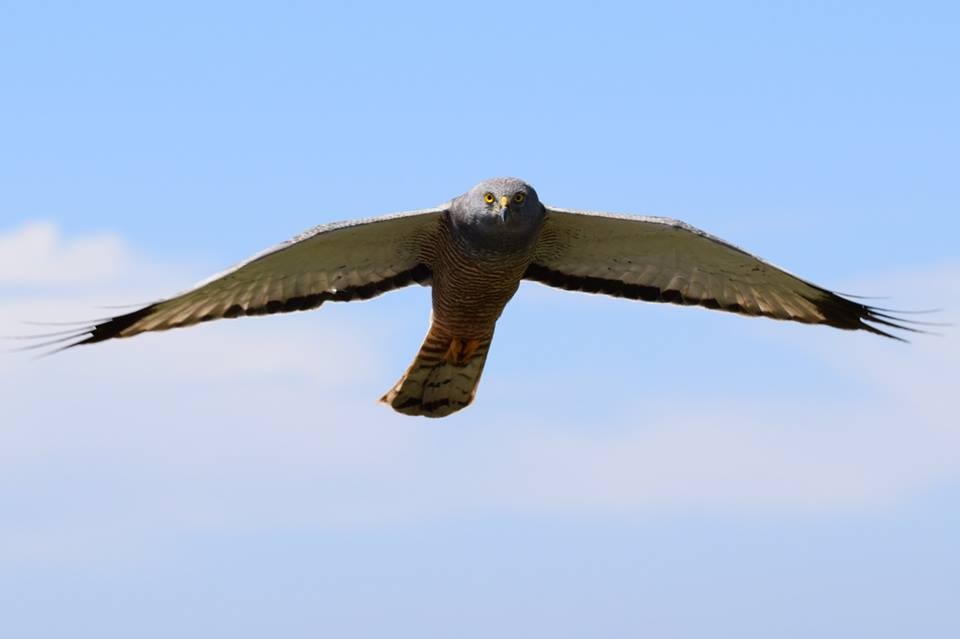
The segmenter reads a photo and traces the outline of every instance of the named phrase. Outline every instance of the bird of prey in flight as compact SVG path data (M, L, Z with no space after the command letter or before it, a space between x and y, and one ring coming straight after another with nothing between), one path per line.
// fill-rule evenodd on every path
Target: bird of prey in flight
M705 232L676 220L564 209L542 204L533 186L513 177L482 181L467 192L436 208L316 227L182 293L119 316L84 327L57 342L69 342L64 348L221 319L315 309L328 301L363 300L415 283L432 287L432 314L428 333L411 366L381 400L403 414L442 417L464 408L473 401L499 316L524 279L559 288L646 301L700 306L721 311L869 332L899 340L890 329L911 330L902 319L805 281Z

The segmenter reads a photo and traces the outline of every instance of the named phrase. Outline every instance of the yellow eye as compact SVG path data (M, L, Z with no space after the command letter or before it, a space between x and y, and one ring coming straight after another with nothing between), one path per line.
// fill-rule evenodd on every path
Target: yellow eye
M514 196L513 198L514 202L518 204L522 204L525 200L525 194L521 192L517 192Z
M492 204L495 200L495 196L490 192L488 192L484 194L484 201L488 204Z

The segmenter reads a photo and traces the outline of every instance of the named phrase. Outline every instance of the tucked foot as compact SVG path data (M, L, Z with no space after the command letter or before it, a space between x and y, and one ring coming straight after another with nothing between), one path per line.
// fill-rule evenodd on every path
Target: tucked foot
M446 363L461 367L466 365L481 345L481 341L476 339L462 340L458 338L453 338L442 360Z

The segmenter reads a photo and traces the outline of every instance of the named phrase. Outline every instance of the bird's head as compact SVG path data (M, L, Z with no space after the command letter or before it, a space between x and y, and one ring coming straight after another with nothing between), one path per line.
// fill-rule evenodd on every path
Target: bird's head
M454 201L451 207L451 218L455 226L471 239L494 241L500 238L505 241L521 239L534 240L544 216L544 210L533 187L517 178L494 178L481 182Z

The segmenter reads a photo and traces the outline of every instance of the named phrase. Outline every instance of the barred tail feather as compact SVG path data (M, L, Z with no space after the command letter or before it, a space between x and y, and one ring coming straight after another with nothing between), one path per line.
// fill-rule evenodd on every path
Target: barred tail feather
M467 346L466 350L458 349L464 343L458 343L450 335L432 325L415 359L404 375L380 401L387 404L400 413L430 417L444 417L465 407L473 402L492 338L492 334Z

